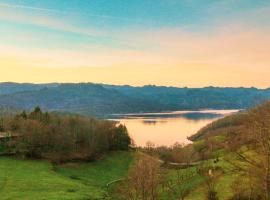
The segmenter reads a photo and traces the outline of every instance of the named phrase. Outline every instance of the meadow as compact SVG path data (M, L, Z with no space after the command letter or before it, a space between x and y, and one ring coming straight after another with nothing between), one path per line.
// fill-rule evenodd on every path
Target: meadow
M115 152L107 155L101 160L91 163L80 162L68 163L61 165L55 166L46 161L36 160L27 160L10 157L0 157L0 197L4 200L10 199L15 200L43 200L47 199L54 200L81 200L104 199L107 195L107 188L106 184L114 180L121 178L125 176L132 162L133 157L131 152Z

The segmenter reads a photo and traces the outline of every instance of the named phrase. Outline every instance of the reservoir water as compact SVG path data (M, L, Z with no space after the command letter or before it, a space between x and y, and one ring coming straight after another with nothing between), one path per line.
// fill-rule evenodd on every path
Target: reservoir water
M172 145L177 142L182 144L186 144L190 142L187 138L196 133L200 129L210 123L218 119L236 112L239 110L202 110L200 111L179 111L159 113L146 113L124 114L120 114L114 115L112 120L116 120L125 125L134 141L137 146L145 146L146 143L150 141L151 142L158 146L164 145L168 146Z

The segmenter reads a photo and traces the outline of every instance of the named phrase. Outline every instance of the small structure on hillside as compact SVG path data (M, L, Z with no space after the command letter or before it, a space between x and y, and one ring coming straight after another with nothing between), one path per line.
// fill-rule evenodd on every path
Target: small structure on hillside
M0 155L12 155L16 153L14 151L10 151L9 147L13 147L16 142L16 141L20 136L21 135L9 132L0 132ZM7 147L9 148L6 148Z
M4 142L8 141L13 140L19 137L19 136L20 135L9 132L0 132L0 142Z

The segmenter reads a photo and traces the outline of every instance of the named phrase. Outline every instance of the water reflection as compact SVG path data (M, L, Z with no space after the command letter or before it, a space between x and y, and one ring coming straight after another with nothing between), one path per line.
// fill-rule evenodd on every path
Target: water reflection
M237 112L237 110L210 110L205 111L179 111L163 113L144 113L134 114L114 115L118 117L117 121L118 121L126 126L130 134L138 146L144 146L149 140L157 145L165 145L169 146L174 144L175 142L182 143L187 143L191 142L186 138L195 133L201 128L217 119L234 112Z
M156 125L158 123L167 123L167 121L165 120L161 120L149 119L151 120L148 119L146 120L142 120L142 124L143 123L146 125Z

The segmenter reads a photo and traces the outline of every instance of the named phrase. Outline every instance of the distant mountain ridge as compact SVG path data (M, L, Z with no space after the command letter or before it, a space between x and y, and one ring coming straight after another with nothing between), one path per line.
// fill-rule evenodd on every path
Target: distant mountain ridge
M18 83L0 83L0 107L10 107L20 109L30 110L39 105L43 109L48 111L69 112L87 115L102 116L115 113L146 112L155 112L179 110L214 109L244 109L255 105L270 98L270 89L244 88L224 88L216 87L194 88L184 88L157 86L152 85L140 87L111 85L88 83L59 83L37 84L26 83L22 84Z
M1 83L0 84L0 95L6 94L10 94L18 92L26 91L39 90L43 88L50 87L56 87L60 85L57 83L40 84L24 83L19 83L7 82L3 82Z

